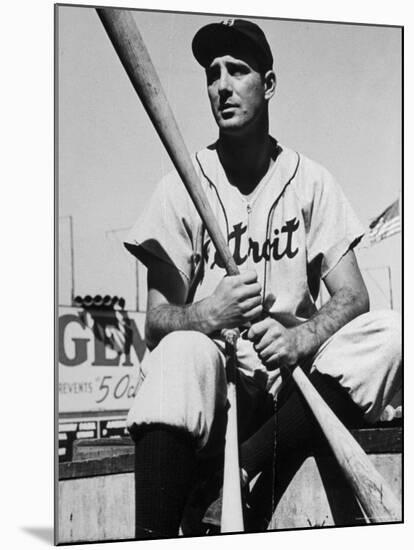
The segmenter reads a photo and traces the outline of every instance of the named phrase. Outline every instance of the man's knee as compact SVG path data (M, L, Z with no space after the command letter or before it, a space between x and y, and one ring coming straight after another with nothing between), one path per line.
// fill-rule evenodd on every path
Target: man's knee
M380 333L381 337L379 342L387 357L393 357L397 358L401 357L402 345L402 336L401 315L391 310L381 310L377 311L373 311L366 315L371 315L372 331Z
M373 312L373 314L377 315L380 324L383 330L387 331L391 337L395 337L398 338L398 341L401 342L401 315L393 310L381 310L377 312Z
M172 353L189 354L193 353L195 349L199 349L203 351L208 351L216 347L213 341L206 335L200 332L191 330L186 331L181 330L171 332L164 337L156 349L160 347L172 352Z
M353 399L366 413L367 420L374 421L379 417L384 407L390 401L401 386L401 321L399 315L392 311L385 311L380 310L366 313L356 318L346 325L335 334L320 351L314 362L315 368L324 374L328 374L339 381L343 387L347 389Z
M128 425L131 430L136 425L159 423L183 429L197 439L197 448L202 448L208 440L217 411L224 409L226 397L226 381L223 356L216 344L204 334L193 331L177 331L167 335L151 353L147 365L147 374L137 394L128 416Z
M207 335L197 331L174 331L165 336L153 352L153 365L158 369L164 370L167 376L190 377L204 378L207 372L211 372L222 367L219 348L215 344Z
M366 401L372 401L366 413L366 419L372 422L377 421L384 408L392 399L401 386L402 374L402 338L401 319L399 314L390 310L380 310L368 313L365 320L366 326L365 334L366 338L366 350L371 356L371 360L367 361L366 365L369 378L358 388L354 390L356 395L365 393L372 394ZM362 360L361 364L363 369L364 362Z

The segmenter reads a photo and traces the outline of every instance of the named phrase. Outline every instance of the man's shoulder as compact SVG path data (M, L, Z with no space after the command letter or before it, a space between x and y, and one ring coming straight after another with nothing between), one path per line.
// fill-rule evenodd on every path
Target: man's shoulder
M281 149L285 156L296 157L298 160L298 171L303 175L316 176L323 177L331 173L329 171L323 164L300 151L297 151L283 144L279 144Z
M338 188L335 178L331 172L326 166L307 155L301 152L295 152L298 159L298 164L297 171L295 175L295 187L299 195L310 198L316 194L328 192L333 192ZM292 150L283 146L283 150L292 152Z
M315 200L319 201L322 197L329 196L335 196L339 193L338 186L334 177L330 171L324 165L307 155L280 144L282 152L281 158L285 157L285 163L292 163L292 159L297 158L297 164L294 175L291 180L292 185L287 187L295 196L304 209L311 208Z

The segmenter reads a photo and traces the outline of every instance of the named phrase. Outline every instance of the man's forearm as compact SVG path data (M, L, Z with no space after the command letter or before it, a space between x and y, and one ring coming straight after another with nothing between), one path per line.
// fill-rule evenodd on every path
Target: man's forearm
M148 347L152 349L157 345L162 338L171 332L179 330L194 330L207 334L214 332L214 327L206 306L205 300L202 301L185 305L162 304L148 311L146 322L146 339Z
M369 300L366 293L357 293L349 288L343 288L334 294L329 301L325 303L317 313L312 316L310 320L293 329L296 333L298 350L300 358L306 358L314 355L323 343L347 323L359 315L368 311L369 307Z
M150 305L148 309L146 323L146 337L149 348L153 349L163 337L171 332L181 330L195 330L210 335L224 328L233 328L245 325L261 315L262 311L261 287L257 280L257 273L251 270L247 270L238 275L223 277L211 295L198 302L184 305L180 302L185 299L186 293L173 293L159 290L152 279L154 287L150 287L148 301ZM161 287L161 281L157 280L158 286Z

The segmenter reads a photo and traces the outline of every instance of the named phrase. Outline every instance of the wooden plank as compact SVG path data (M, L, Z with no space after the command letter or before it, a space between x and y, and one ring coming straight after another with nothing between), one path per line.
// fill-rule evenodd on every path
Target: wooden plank
M336 465L326 461L326 456L318 465L313 457L309 457L300 468L290 483L277 505L268 529L270 530L330 526L343 526L358 525L366 523L366 519L359 505ZM370 459L376 468L384 478L397 498L401 501L402 487L402 458L397 454L392 453L388 454L371 455ZM402 521L402 511L397 522Z
M123 454L130 454L134 452L134 441L129 437L123 437L121 438L112 438L92 439L78 440L74 442L72 460L75 461L95 459L100 459L117 456Z
M367 454L400 453L402 452L403 435L403 430L401 426L397 427L378 427L366 429L352 430L351 432L355 438Z
M123 540L133 539L135 527L135 497L134 476L132 472L126 474L98 476L81 479L67 479L59 482L59 531L58 536L60 544L83 542ZM275 513L269 526L269 530L341 525L356 525L362 523L362 518L355 507L344 492L343 477L329 471L327 479L323 474L327 464L317 465L314 458L309 457L298 471L277 505ZM396 454L370 455L373 463L390 485L397 497L401 499L401 490L402 458Z
M83 441L81 447L85 447L89 444L98 450L101 444L106 450L111 447L118 449L110 456L85 460L78 460L71 462L64 462L59 464L59 479L71 479L104 475L110 475L120 473L126 473L134 471L134 447L129 437L112 440L110 444L106 439ZM374 428L358 430L353 430L352 433L357 440L368 454L397 454L402 452L402 440L403 438L402 427L393 427L389 428ZM124 450L119 454L119 448Z
M124 437L116 437L110 438L110 437L94 439L82 439L74 441L74 447L119 447L135 445L133 441L128 435Z
M59 544L82 542L126 540L135 538L135 498L134 475L130 473L121 475L107 476L99 476L91 478L65 480L59 482L58 540Z
M101 459L96 459L59 463L59 480L83 478L133 472L135 458L133 448L130 453L112 457L108 457Z

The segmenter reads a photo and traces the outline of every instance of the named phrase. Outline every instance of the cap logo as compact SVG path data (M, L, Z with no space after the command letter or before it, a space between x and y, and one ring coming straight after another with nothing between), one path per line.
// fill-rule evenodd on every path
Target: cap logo
M229 26L233 26L235 21L235 19L233 18L225 20L222 21L223 26L224 25Z

